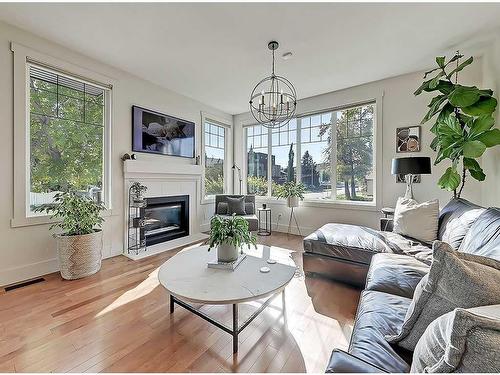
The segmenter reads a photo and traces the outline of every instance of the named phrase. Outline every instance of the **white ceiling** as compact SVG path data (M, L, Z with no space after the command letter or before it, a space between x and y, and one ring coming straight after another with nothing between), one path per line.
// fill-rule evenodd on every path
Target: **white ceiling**
M492 31L500 26L500 4L430 3L410 4L340 3L178 3L120 4L4 3L0 5L0 19L84 54L232 114L247 112L249 95L255 83L270 73L271 56L266 43L274 38L280 42L279 54L292 50L294 58L287 60L277 59L277 72L289 78L295 85L299 99L360 84L427 68L432 65L434 56L447 52L461 42L484 32Z

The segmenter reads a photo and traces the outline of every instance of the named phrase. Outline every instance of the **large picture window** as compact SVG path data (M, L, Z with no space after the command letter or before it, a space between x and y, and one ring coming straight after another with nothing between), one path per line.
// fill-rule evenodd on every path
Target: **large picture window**
M225 180L224 176L226 167L225 162L225 150L226 128L218 124L209 121L205 121L204 128L204 154L205 176L204 184L206 197L212 196L218 194L223 194L225 191Z
M306 186L305 200L340 201L355 201L374 202L374 122L375 102L294 118L290 123L269 133L265 127L259 126L246 127L247 159L247 192L267 196L273 196L276 185L291 181L300 181ZM270 161L266 155L271 155Z
M32 64L28 64L29 80L28 104L29 142L29 191L28 214L32 213L34 208L42 204L51 203L58 192L74 191L88 196L98 201L104 201L104 144L106 124L107 90L94 84Z

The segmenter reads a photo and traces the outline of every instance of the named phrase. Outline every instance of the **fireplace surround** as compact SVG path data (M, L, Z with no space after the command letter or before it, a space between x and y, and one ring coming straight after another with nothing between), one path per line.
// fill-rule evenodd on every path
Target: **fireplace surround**
M156 244L187 236L189 235L189 195L180 195L178 196L170 196L146 198L146 203L145 207L141 208L141 217L144 223L141 229L141 238L145 238L146 246L150 246Z

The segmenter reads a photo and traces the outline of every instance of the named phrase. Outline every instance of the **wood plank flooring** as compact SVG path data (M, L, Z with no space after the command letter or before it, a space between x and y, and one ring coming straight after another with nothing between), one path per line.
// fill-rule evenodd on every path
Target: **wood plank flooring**
M47 275L45 282L6 292L0 290L0 372L324 372L332 348L347 348L360 291L342 284L315 278L307 278L299 271L286 290L285 315L282 311L282 300L278 298L241 333L239 339L239 352L233 355L231 336L178 306L172 316L168 310L168 294L157 282L157 268L177 251L171 251L138 261L132 261L122 256L104 260L102 270L97 274L81 280L63 281L58 273ZM302 237L277 233L267 237L258 237L259 243L293 250L296 263L301 266ZM202 311L229 325L231 318L231 306L198 306ZM240 317L241 321L259 306L259 301L240 305Z

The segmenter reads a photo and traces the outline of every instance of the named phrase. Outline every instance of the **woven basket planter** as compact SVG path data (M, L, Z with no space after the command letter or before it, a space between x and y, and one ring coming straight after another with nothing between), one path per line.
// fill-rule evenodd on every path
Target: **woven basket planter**
M101 267L102 251L103 244L102 241L102 230L90 234L69 236L57 235L57 247L59 258L61 276L65 279L70 280L82 278L94 274L99 271Z

